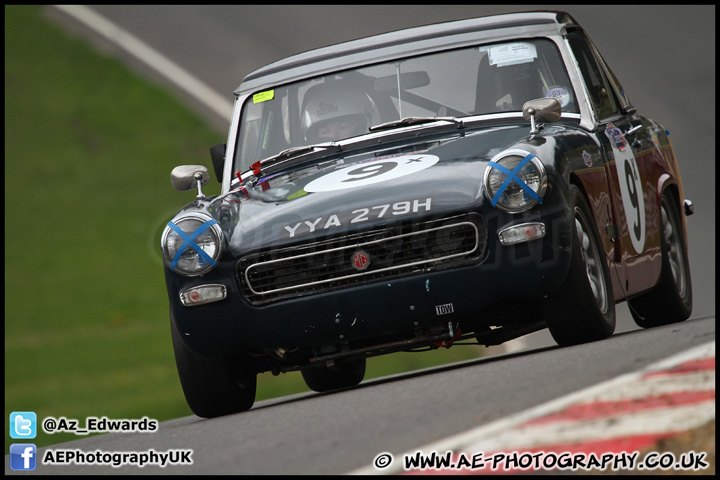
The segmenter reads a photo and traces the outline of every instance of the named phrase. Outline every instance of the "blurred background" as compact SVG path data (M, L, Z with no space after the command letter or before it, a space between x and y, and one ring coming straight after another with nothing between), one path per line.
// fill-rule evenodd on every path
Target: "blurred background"
M169 333L167 296L159 250L160 234L168 219L195 195L174 191L169 182L171 168L181 164L203 164L211 168L209 146L226 141L233 92L246 74L266 64L308 49L406 27L504 12L536 9L533 5L367 6L94 6L81 10L92 15L82 17L54 6L5 6L5 392L6 454L10 443L7 425L11 411L35 411L39 419L49 416L83 419L88 416L167 419L190 415L177 378ZM686 196L696 203L696 214L688 219L690 256L695 296L694 318L715 314L715 6L553 6L543 7L568 11L584 26L640 112L668 128L682 171ZM368 379L498 352L460 346L427 354L398 354L369 360ZM258 381L258 400L307 390L298 373L273 376L264 373ZM513 350L554 344L547 332L538 332L510 345ZM41 433L35 443L42 446L76 438L71 435ZM619 332L636 328L624 304L618 306ZM136 58L133 47L163 55L147 61ZM187 73L199 86L187 89L178 81ZM209 194L220 193L216 183L203 190Z

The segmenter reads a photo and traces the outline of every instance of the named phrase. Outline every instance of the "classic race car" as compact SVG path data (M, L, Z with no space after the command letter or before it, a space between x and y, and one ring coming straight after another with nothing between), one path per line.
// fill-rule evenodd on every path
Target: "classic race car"
M238 87L227 143L210 147L214 171L223 193L207 198L201 188L210 179L207 167L179 166L170 175L176 190L198 190L196 199L177 213L164 229L161 242L170 307L172 337L180 379L188 404L197 416L212 417L247 410L254 404L257 373L300 371L309 388L320 393L361 383L368 357L392 352L450 347L456 340L476 340L479 345L495 345L546 327L560 346L604 339L615 331L615 304L626 299L637 325L649 327L688 319L692 306L685 217L692 213L692 203L686 200L668 132L659 124L638 114L619 82L577 22L564 12L526 12L470 19L403 30L339 44L292 56L250 73Z

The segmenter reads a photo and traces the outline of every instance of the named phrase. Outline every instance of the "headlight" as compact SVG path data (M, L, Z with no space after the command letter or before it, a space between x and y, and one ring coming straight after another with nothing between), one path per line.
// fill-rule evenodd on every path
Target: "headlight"
M547 177L545 169L541 161L532 153L522 150L506 150L495 156L487 166L484 177L485 191L486 195L493 205L512 213L522 212L538 204L542 204L543 196L547 188Z
M222 250L222 233L217 221L206 215L198 213L189 213L176 218L169 222L162 235L161 246L165 263L174 271L185 276L199 276L211 270L216 264Z

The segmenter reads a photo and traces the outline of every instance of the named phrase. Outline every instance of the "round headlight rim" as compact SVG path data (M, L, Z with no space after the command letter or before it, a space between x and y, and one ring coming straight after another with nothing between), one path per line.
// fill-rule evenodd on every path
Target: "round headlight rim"
M191 220L201 221L201 225L209 221L215 220L212 216L199 212L187 212L178 215L170 220L177 225L182 221ZM212 258L216 263L223 254L223 234L219 224L217 222L207 228L213 232L217 245L217 251ZM168 268L170 268L173 258L168 258L167 245L167 240L170 232L174 230L167 225L166 226L161 237L161 250L163 261ZM181 275L188 277L198 277L204 275L215 267L209 262L206 267L197 271L190 272L179 269L177 265L172 271Z
M543 163L535 153L521 149L508 149L501 152L492 157L491 162L497 163L505 157L514 156L518 156L522 158L532 154L530 161L538 171L540 176L540 187L537 193L539 197L543 198L548 188L548 180L546 168ZM495 207L512 214L522 213L541 203L532 198L527 204L517 208L510 208L499 203L496 203ZM483 188L486 197L491 203L494 196L491 192L488 182L491 173L494 168L488 165L485 170L483 178Z

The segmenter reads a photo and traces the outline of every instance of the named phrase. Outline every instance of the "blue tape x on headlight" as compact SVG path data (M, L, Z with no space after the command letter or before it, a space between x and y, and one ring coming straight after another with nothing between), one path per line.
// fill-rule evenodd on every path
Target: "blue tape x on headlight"
M168 223L168 227L174 231L183 239L183 243L177 251L171 263L170 268L174 270L183 253L188 247L192 247L201 257L212 266L216 266L215 260L208 255L195 241L197 237L210 227L218 222L214 219L206 222L189 235L184 232L181 228L171 221Z
M518 177L518 173L526 166L535 155L533 154L528 154L523 159L512 171L500 164L492 161L488 164L490 167L495 168L506 174L507 177L493 197L491 202L492 206L495 206L510 183L514 181L536 201L540 204L542 204L542 197L529 186L520 178Z

